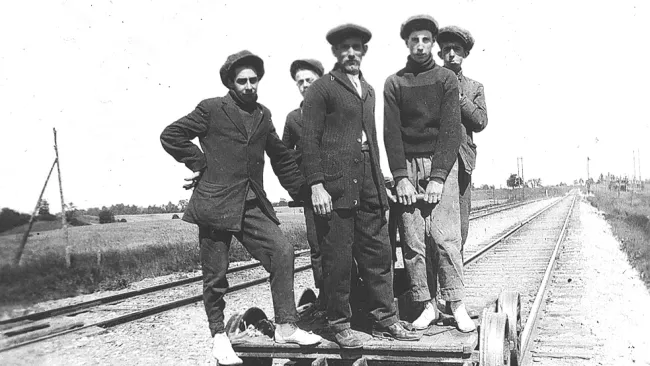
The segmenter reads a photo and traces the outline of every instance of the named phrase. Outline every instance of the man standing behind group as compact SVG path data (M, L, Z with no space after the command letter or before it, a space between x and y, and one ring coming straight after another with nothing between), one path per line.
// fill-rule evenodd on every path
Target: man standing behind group
M469 214L471 210L471 175L476 163L476 146L473 140L473 133L481 132L486 127L488 122L483 84L464 76L462 69L462 63L469 54L474 44L474 40L469 31L456 26L441 27L437 41L440 48L438 55L444 62L444 66L454 72L457 76L460 88L460 101L462 130L461 143L459 153L459 182L461 225L461 256L467 238L469 226Z
M360 73L360 64L368 49L367 43L371 37L370 31L358 25L347 24L332 29L326 36L337 62L333 70L316 81L306 93L303 109L303 170L312 192L312 204L317 217L317 229L322 236L321 247L326 292L328 297L327 318L337 343L344 348L358 348L371 338L368 334L350 328L351 315L350 296L352 261L356 260L359 273L368 289L367 306L373 322L373 335L412 341L420 337L414 332L407 331L398 320L393 295L392 252L387 236L385 213L388 208L388 200L380 167L374 115L375 92Z
M307 233L307 238L311 253L311 257L312 269L315 285L319 292L316 306L318 310L326 309L327 299L323 284L323 277L321 261L321 252L317 237L314 214L311 202L305 202L303 206ZM324 69L322 65L318 60L308 59L299 59L291 63L290 72L292 78L295 82L303 98L311 84L323 75ZM294 156L298 164L301 164L302 143L301 139L303 134L302 110L303 104L301 101L300 107L294 110L288 114L285 125L282 140L286 147L294 152Z
M257 90L264 73L264 65L261 58L245 50L229 56L220 70L221 81L230 90L226 96L203 100L191 113L166 127L161 135L161 142L167 152L194 172L191 178L195 187L182 220L198 225L201 263L203 275L203 298L213 342L213 355L221 366L243 363L235 353L225 332L224 321L225 295L228 288L226 274L229 264L229 250L232 237L236 237L253 257L259 261L270 274L270 284L276 323L275 342L308 345L320 343L321 337L295 327L298 317L294 300L294 256L293 249L278 226L279 222L263 188L264 153L268 154L272 166L282 185L293 197L297 197L304 180L290 152L283 144L275 131L269 110L257 102ZM191 142L197 136L202 149Z
M421 304L424 309L412 325L417 329L424 329L436 320L438 314L435 299L437 290L436 273L440 283L442 298L450 303L459 330L467 332L475 329L475 325L468 315L462 300L465 295L463 279L463 265L460 252L461 247L457 156L461 138L461 129L458 81L453 72L436 64L431 53L438 31L438 24L430 15L418 15L410 18L402 24L400 35L409 49L406 67L387 78L384 90L384 139L390 168L396 184L397 200L402 205L394 205L400 217L399 225L405 268L411 284L410 296L412 302ZM427 254L433 266L433 273L427 273ZM424 201L418 203L416 194L424 194Z

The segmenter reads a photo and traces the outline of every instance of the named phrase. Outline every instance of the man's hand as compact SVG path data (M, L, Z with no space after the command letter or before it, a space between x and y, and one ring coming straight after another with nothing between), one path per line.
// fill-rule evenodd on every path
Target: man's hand
M193 172L192 176L183 180L187 181L191 182L184 185L183 184L183 188L187 190L191 189L197 186L200 179L203 173L203 169L202 171L199 171Z
M409 205L417 203L416 191L409 179L405 178L401 178L397 183L396 189L398 202L405 205Z
M437 180L432 180L427 184L424 200L429 203L433 204L438 203L441 199L442 194L444 185L443 183Z
M390 189L386 188L386 193L389 199L394 203L398 202L397 201L397 197L394 195L392 193Z
M312 201L313 208L315 213L320 216L325 216L330 217L332 210L332 204L331 197L324 187L322 183L318 183L311 187L312 193L311 197Z

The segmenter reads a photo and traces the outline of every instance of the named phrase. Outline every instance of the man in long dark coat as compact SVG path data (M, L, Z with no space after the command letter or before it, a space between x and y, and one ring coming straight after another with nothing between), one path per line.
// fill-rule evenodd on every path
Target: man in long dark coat
M311 189L314 212L318 215L317 229L322 233L321 249L325 283L325 290L328 294L327 317L339 345L344 348L360 348L369 338L367 334L351 328L350 292L352 264L356 260L359 274L368 289L367 304L373 323L373 335L404 340L418 339L418 335L405 329L397 319L393 293L392 250L388 240L385 213L388 208L388 201L380 166L374 114L376 93L363 77L359 69L362 58L366 53L371 34L366 28L351 23L332 29L326 37L337 60L333 70L316 81L306 93L303 109L303 171Z
M298 319L294 299L294 250L278 227L279 222L263 188L264 152L269 156L273 170L283 186L296 199L304 180L295 161L276 133L269 110L257 102L257 89L264 72L263 60L248 51L242 51L228 57L220 71L221 81L230 90L226 96L203 100L191 113L166 127L161 136L162 145L167 152L194 172L193 179L197 183L182 220L199 225L200 252L203 274L203 296L210 329L213 337L213 355L220 365L240 364L242 360L237 357L225 333L223 311L225 307L224 296L228 288L226 274L229 264L228 253L232 237L236 237L255 259L259 260L270 275L270 282L276 323L275 342L308 345L320 342L320 337L297 328L295 323ZM202 149L191 142L197 136Z

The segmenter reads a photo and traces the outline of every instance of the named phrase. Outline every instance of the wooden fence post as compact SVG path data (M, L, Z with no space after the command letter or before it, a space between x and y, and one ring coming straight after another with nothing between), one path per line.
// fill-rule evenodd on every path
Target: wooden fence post
M65 211L65 206L62 185L62 180L60 166L60 162L58 150L57 139L57 133L55 128L53 128L54 140L54 147L56 155L56 162L58 174L60 196L61 202L61 212L62 228L64 233L65 243L65 256L66 268L71 268L71 249L69 243L69 239L67 221Z

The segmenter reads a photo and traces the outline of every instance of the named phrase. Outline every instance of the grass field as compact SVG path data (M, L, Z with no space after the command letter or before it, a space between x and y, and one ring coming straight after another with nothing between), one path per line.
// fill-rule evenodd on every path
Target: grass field
M58 298L105 289L120 289L130 283L144 278L200 268L198 249L198 231L196 227L181 220L171 220L172 214L119 216L115 219L125 218L128 222L74 227L68 227L72 267L67 269L65 263L65 242L60 222L37 222L28 240L20 267L10 266L25 228L16 228L0 235L0 308L24 305L38 301ZM307 248L303 213L301 208L277 207L276 211L287 240L296 248ZM520 199L521 195L511 190L480 191L476 189L473 193L474 208L504 201ZM563 194L569 188L565 189L526 189L526 199L550 195ZM230 253L230 261L247 260L251 257L240 244L234 241ZM96 223L91 216L83 220Z
M605 213L606 220L610 223L613 233L621 243L621 248L626 254L631 265L638 270L647 287L650 289L650 187L640 192L623 192L609 191L605 185L593 186L594 197L588 197L592 205Z

